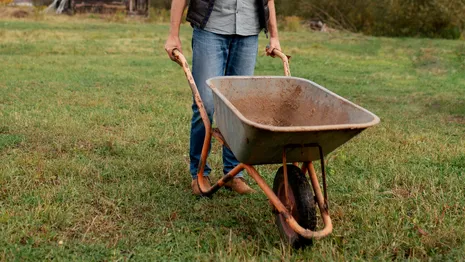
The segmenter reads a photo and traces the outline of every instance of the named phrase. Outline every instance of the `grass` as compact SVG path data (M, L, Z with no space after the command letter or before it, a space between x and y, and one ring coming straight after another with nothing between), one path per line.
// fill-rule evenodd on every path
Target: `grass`
M291 71L294 75L312 80L377 114L383 120L380 125L366 131L328 156L328 177L330 208L335 228L332 236L316 241L312 250L290 250L280 239L266 198L262 193L244 197L222 190L211 199L197 199L190 194L187 164L191 95L181 68L167 58L163 46L168 30L167 24L149 24L138 21L112 23L107 20L78 17L44 17L40 20L0 18L0 261L72 260L199 261L410 260L462 260L465 252L465 187L465 70L463 41L377 38L344 33L281 32L281 43L285 52L292 56ZM282 75L281 62L264 56L265 38L261 35L256 75ZM218 178L221 168L219 145L214 144L210 161ZM181 33L185 54L190 57L190 26L184 25ZM259 171L271 185L277 166L260 166Z

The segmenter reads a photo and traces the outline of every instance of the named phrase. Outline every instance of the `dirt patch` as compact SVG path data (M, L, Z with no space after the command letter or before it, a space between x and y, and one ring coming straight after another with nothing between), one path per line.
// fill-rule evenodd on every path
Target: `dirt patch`
M447 97L445 98L432 100L425 104L425 111L428 113L438 113L447 114L444 119L447 122L452 122L464 124L465 120L465 102L460 100L455 100L457 98Z
M14 11L11 15L12 17L19 18L24 18L29 16L29 12L28 12L24 10L18 10Z
M348 122L348 114L336 113L327 105L320 104L315 101L310 101L302 98L301 94L303 90L301 86L296 85L290 88L286 88L279 94L272 95L268 94L263 94L237 99L232 98L230 101L247 119L260 124L283 127L302 126L313 126L324 125Z
M34 7L20 6L0 6L0 17L4 17L6 18L10 17L19 18L25 18L30 16L34 11Z
M447 119L448 122L452 123L456 123L465 125L465 116L449 116Z
M279 100L274 97L266 96L267 95L247 97L242 99L231 100L230 102L248 119L259 124L277 126L292 126L296 124L291 122L289 116L299 109L300 105L294 101L291 97L283 92L280 96L284 99ZM294 90L291 95L298 96L302 90L300 86Z
M431 73L435 75L442 75L446 73L447 73L447 71L441 58L437 54L437 50L433 48L421 48L417 55L413 58L413 63L417 70Z

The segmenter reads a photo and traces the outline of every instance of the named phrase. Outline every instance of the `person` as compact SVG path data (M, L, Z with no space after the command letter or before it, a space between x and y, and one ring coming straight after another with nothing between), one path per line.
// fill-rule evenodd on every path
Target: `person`
M263 29L267 38L269 32L269 44L266 50L267 55L271 55L274 49L281 50L278 34L276 14L274 0L190 0L186 20L193 26L192 46L193 55L192 60L192 73L209 118L211 122L214 111L212 92L205 83L208 78L219 76L253 76L258 48L258 35ZM205 129L197 106L194 101L192 107L193 113L190 136L190 171L192 178L191 186L193 194L200 195L197 181L197 174L205 133ZM165 49L172 60L176 61L172 50L177 49L182 53L182 47L179 32L183 13L186 6L186 0L172 0L171 7L171 21L169 35L165 45ZM254 192L245 182L242 171L232 180L224 185L241 195ZM226 174L239 164L232 152L224 145L223 150L223 173ZM211 170L207 163L203 174L208 178Z

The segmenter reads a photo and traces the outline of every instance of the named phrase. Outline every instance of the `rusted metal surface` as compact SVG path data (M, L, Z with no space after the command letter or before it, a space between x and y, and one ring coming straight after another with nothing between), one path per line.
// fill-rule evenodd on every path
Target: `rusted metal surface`
M229 181L237 175L241 171L244 169L244 165L240 164L233 169L227 174L220 179L217 183L210 187L207 186L206 180L204 176L204 172L209 149L211 140L213 135L223 144L227 145L224 140L219 130L213 130L198 90L186 59L182 54L182 53L175 49L173 52L178 61L177 62L182 66L192 92L195 102L198 107L201 117L205 127L205 137L204 141L197 175L198 179L197 179L200 191L203 196L210 196L222 187Z
M211 124L204 106L200 95L196 85L192 74L189 68L188 62L179 50L174 49L173 53L182 67L184 71L193 95L195 103L198 107L203 123L205 127L205 135L198 171L199 182L199 186L202 192L202 186L204 185L203 180L203 175L206 162L208 156L208 152L210 148L210 144L212 135L212 131Z
M275 194L271 188L267 184L265 180L261 177L253 166L249 165L244 165L244 167L248 173L257 183L271 202L276 210L283 216L290 227L297 233L306 238L315 238L317 239L328 236L332 231L333 228L331 219L329 215L328 209L326 208L317 177L315 173L310 172L310 176L312 185L317 201L322 219L323 219L324 227L321 231L314 231L301 227L284 205ZM308 170L310 170L310 161L306 165Z
M327 208L329 208L328 203L327 187L326 176L326 170L325 166L324 157L322 149L322 147L318 145L318 147L320 154L320 162L322 174L323 189L324 201ZM309 167L311 167L310 172L316 173L315 172L312 162L311 164L310 162Z
M216 138L221 144L221 145L225 146L229 148L229 147L225 141L224 138L218 128L213 128L212 131L212 136Z
M204 178L203 174L199 174L198 177L199 186L202 196L204 196L208 197L212 195L227 183L227 182L231 180L244 169L244 165L243 164L239 164L228 173L219 180L212 186L211 187L207 187L202 181L204 181L205 177Z
M213 91L215 111L215 120L225 140L238 160L243 163L252 165L261 164L277 164L282 162L282 148L289 144L302 144L313 143L321 145L324 153L328 154L367 128L380 122L378 117L369 111L306 79L291 77L216 77L208 80L208 84ZM319 159L319 152L317 148L296 148L287 152L288 162L305 162Z
M312 162L308 162L307 167L309 174L311 182L317 201L321 215L323 219L324 227L321 231L316 232L312 232L308 230L305 230L300 232L295 229L298 233L307 238L312 237L318 238L327 236L331 233L333 228L331 219L329 213L329 211L319 185L318 179L313 166ZM302 229L297 228L298 230Z
M282 159L283 167L284 185L284 187L286 203L285 203L288 210L292 207L292 206L289 199L289 185L287 169L286 149L287 148L284 148L283 151L283 161Z
M299 210L296 209L298 208L294 208L296 205L296 201L295 196L293 190L287 190L288 192L286 193L286 186L282 184L275 193L277 195L278 199L283 199L282 192L285 191L283 194L288 194L283 197L285 198L287 202L285 206L289 213L291 215L297 220L301 219L299 216ZM288 225L284 217L283 216L279 216L279 220L281 220L282 227L285 232L286 232L286 236L290 236L294 234L295 231L289 226ZM276 212L276 209L273 205L273 210L275 214L280 212Z
M285 54L278 50L274 49L273 52L273 54L281 58L281 59L283 63L284 73L285 76L291 76L290 70L289 63L290 56L285 55Z
M296 145L287 145L284 150L285 151L294 148L298 148L311 147L318 148L320 162L322 175L323 189L323 191L325 203L328 203L327 189L326 176L326 170L325 166L324 155L322 147L318 144L310 143L312 144ZM306 173L308 169L307 165L304 161L304 163L301 168L302 173ZM313 169L309 171L315 173L315 171L313 168L313 163L309 166ZM293 164L297 166L296 162Z

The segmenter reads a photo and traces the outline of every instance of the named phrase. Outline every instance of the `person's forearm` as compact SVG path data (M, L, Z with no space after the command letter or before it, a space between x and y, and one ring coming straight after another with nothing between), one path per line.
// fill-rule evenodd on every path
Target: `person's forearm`
M275 7L274 0L268 0L269 16L268 26L268 30L270 34L270 37L274 38L278 38L278 31L277 24L276 11Z
M170 15L170 35L173 36L179 36L179 30L185 6L186 6L186 0L172 0Z

